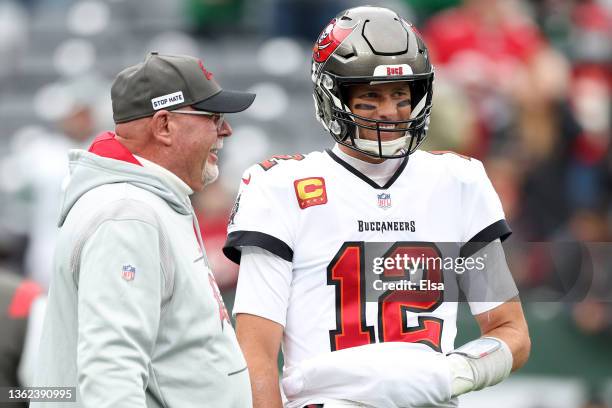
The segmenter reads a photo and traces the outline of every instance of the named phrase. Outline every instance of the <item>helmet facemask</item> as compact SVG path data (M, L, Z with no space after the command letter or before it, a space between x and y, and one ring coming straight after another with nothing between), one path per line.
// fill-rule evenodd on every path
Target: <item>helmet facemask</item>
M327 123L321 122L338 143L359 152L375 158L403 158L414 152L425 138L427 130L431 108L433 73L420 76L398 77L392 80L382 81L377 77L362 78L342 78L326 73L321 81L325 84L319 87L321 99L326 99L328 109L324 116L328 118ZM351 111L348 104L348 86L366 83L373 85L381 82L408 83L411 91L411 111L408 119L395 121L370 118L359 115ZM376 138L372 140L360 137L360 129L376 131ZM387 137L391 133L397 133L399 137L391 138ZM319 110L321 104L317 104L317 97L315 92L315 104Z

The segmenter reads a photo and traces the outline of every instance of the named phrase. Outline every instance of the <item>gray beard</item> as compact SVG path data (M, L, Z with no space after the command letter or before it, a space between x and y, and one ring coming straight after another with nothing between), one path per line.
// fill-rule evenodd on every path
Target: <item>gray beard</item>
M202 176L202 180L204 184L204 186L211 184L216 181L219 175L219 170L218 165L215 164L213 165L206 163Z

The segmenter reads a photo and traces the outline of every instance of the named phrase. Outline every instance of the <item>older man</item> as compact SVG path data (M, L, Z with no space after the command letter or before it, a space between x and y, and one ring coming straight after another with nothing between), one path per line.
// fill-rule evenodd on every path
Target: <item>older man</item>
M253 94L223 90L200 60L186 56L173 56L150 53L143 62L119 72L111 91L116 132L99 135L87 151L70 151L70 178L65 191L59 224L61 228L41 348L36 385L76 387L77 406L96 407L182 407L207 405L217 407L251 407L249 373L209 266L189 195L218 178L217 153L232 131L223 114L244 111L254 100Z

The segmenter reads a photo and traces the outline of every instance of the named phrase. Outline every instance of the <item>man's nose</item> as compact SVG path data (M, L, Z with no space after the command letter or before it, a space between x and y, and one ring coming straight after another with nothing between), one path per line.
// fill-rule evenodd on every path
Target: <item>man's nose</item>
M227 119L226 117L221 127L218 132L218 136L221 137L227 137L231 136L233 132L232 128Z
M378 109L378 114L381 119L385 119L394 120L398 117L398 109L396 101L391 98L383 98L380 102Z

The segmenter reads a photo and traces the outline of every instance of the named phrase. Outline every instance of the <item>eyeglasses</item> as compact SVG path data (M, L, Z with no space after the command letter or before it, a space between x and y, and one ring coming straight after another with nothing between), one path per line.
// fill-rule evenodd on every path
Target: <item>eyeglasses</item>
M224 122L224 113L218 113L202 111L196 110L198 111L177 110L173 110L172 113L186 114L191 115L197 115L210 116L212 119L217 131L219 131L222 129Z

